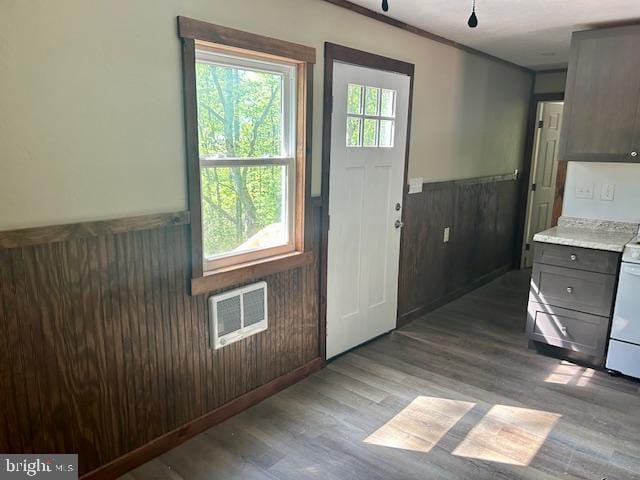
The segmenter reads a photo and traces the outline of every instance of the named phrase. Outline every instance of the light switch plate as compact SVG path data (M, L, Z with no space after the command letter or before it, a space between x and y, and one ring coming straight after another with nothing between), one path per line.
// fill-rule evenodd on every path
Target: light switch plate
M410 194L419 193L423 191L423 187L424 179L421 177L417 177L413 178L408 179L409 189L408 193Z
M606 183L602 185L601 196L601 200L606 201L613 201L615 196L615 184L607 183Z
M595 185L592 183L578 183L576 186L575 197L581 199L594 199L594 193Z

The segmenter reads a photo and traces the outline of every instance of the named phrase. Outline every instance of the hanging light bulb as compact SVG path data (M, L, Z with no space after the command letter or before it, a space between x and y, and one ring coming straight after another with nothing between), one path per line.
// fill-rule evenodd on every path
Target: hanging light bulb
M475 11L475 0L473 0L472 12L468 20L468 26L471 28L476 28L478 25L478 20Z
M384 12L388 12L389 9L388 0L382 0L382 9Z

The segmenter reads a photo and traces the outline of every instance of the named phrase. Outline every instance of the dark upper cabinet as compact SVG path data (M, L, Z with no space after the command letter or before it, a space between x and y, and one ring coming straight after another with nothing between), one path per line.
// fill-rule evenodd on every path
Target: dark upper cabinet
M640 162L640 25L605 29L573 33L566 88L564 116L559 159L573 161L624 162Z

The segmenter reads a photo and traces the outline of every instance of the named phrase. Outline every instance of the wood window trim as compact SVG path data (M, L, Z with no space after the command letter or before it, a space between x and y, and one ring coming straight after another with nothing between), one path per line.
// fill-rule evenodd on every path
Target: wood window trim
M269 275L309 265L313 262L313 252L309 251L296 251L290 253L239 264L233 266L222 268L212 272L207 272L201 277L191 279L191 295L198 295L210 293L224 288L259 279Z
M196 295L209 293L228 287L255 280L271 274L300 267L312 263L311 243L309 223L311 216L311 149L313 82L313 67L317 54L313 48L179 16L178 20L178 35L181 39L187 163L188 199L191 222L191 294ZM202 45L209 45L218 49L255 58L281 60L295 64L297 76L296 134L295 221L294 251L233 265L211 271L205 271L202 241L202 226L200 164L198 141L197 99L195 66L196 62L196 48Z

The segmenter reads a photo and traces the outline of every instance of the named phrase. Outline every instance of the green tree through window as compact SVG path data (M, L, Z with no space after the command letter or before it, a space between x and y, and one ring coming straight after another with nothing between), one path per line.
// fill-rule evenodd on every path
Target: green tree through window
M209 160L201 169L203 236L203 248L205 257L209 258L224 254L286 244L288 240L285 196L287 192L287 165L266 163L258 160L283 157L288 153L283 138L285 125L283 85L284 79L281 73L197 61L196 74L200 160ZM238 166L230 166L225 159L257 159ZM214 166L217 160L221 166Z

